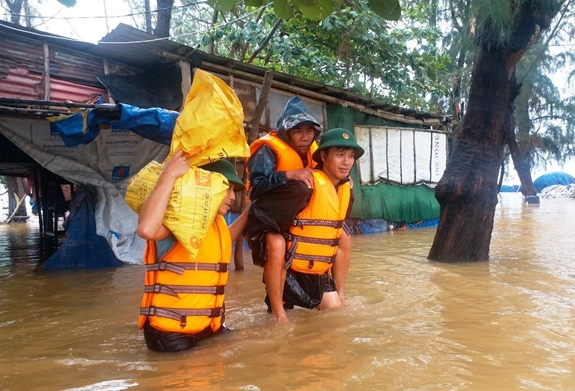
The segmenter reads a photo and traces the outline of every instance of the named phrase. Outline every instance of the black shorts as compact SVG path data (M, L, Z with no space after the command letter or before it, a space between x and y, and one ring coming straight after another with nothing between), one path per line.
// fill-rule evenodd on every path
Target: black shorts
M157 330L149 324L149 320L146 320L143 328L144 332L144 336L147 347L151 350L159 352L172 352L190 349L197 345L199 341L207 338L213 335L218 334L225 328L225 326L221 327L218 331L214 332L209 327L199 333L193 334L189 334L174 332L168 332Z
M308 274L295 271L288 269L286 273L286 279L284 287L283 300L288 307L298 306L311 309L315 308L321 303L324 292L331 292L335 291L335 282L328 273L320 275L314 274Z

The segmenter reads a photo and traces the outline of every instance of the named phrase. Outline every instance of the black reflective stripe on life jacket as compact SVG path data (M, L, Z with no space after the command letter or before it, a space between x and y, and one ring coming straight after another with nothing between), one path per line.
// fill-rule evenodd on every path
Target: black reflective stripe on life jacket
M330 239L312 238L304 236L299 235L295 235L290 233L287 238L288 241L309 243L325 245L330 246L338 246L339 244L340 239L338 238L334 239Z
M321 226L332 227L338 229L344 226L344 220L332 221L333 220L310 219L301 219L297 218L293 220L292 225L298 227L302 229L304 225L311 226Z
M176 273L181 275L187 270L212 271L219 272L223 273L229 270L229 263L218 263L214 264L208 263L203 263L195 262L197 263L183 262L172 262L160 261L162 262L151 264L146 264L146 271L168 271Z
M176 297L179 297L178 293L189 294L209 294L220 295L224 294L225 289L225 285L211 286L191 286L171 285L156 284L152 285L144 285L144 293L161 293Z
M322 262L331 263L335 262L337 253L330 257L324 256L312 255L300 254L296 252L298 245L299 241L303 241L303 237L296 235L292 235L293 237L292 245L285 255L286 265L285 264L286 269L290 268L293 262L294 258L301 259L299 260L309 261L308 269L312 269L314 265L314 262ZM312 238L305 238L308 239L314 239Z
M308 268L311 269L314 267L314 263L317 262L323 262L327 263L332 264L334 263L336 259L336 255L335 255L331 257L323 256L307 255L303 254L295 253L291 259L290 260L290 266L293 261L294 257L300 260L308 261L309 263Z
M180 322L180 325L183 329L186 325L186 317L191 316L207 316L211 318L215 318L223 315L224 312L222 307L219 307L211 309L189 309L169 308L147 307L140 307L140 315L154 316L158 316L172 319Z

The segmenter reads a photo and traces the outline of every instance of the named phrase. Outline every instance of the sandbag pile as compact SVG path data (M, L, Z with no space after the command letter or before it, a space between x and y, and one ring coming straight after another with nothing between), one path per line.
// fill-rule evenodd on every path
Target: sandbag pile
M539 194L541 198L575 198L575 184L570 184L566 186L564 185L553 185L543 188Z

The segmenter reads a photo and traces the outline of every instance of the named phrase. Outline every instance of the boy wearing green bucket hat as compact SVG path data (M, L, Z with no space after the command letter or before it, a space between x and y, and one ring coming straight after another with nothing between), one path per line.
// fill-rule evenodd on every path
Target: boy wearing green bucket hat
M291 226L285 231L281 231L286 243L284 259L268 257L264 271L268 309L278 322L289 322L285 310L294 306L325 309L340 307L343 303L343 291L349 263L349 233L344 232L344 221L348 214L351 203L351 190L349 174L355 162L365 151L358 145L353 134L345 129L337 128L329 131L323 136L318 148L311 157L318 165L318 169L312 169L313 189L299 188L300 193L307 192L306 203L292 221Z
M161 352L185 350L193 347L201 340L225 330L224 291L227 280L232 249L231 244L241 233L246 226L249 203L243 213L228 227L223 216L228 212L235 199L235 191L243 189L244 185L236 173L233 164L226 160L221 160L198 167L206 171L222 174L229 186L208 231L194 260L163 223L164 218L176 179L186 174L190 169L190 165L179 149L166 163L151 194L143 204L139 214L137 234L148 241L145 256L146 273L144 291L140 310L139 327L144 330L144 338L149 349Z

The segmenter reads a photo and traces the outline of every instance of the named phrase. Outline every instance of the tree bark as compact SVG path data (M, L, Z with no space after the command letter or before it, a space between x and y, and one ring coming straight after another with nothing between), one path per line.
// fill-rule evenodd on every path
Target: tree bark
M15 24L20 25L20 20L23 4L23 0L6 0L10 13L10 21Z
M152 33L152 20L151 15L150 0L146 0L144 1L145 9L145 16L146 26L146 30L148 33Z
M504 157L504 145L507 140L504 128L511 101L511 81L517 64L527 48L531 46L549 25L557 11L550 10L535 2L520 2L511 25L508 40L499 44L493 41L494 34L487 29L480 34L478 41L479 48L473 72L468 106L454 150L443 176L436 187L435 194L440 206L440 222L427 259L434 261L450 262L485 261L489 259L489 250L498 191L497 176Z
M521 185L521 191L524 196L536 196L537 194L531 175L529 159L520 149L515 136L515 132L513 131L509 134L508 145L509 149L515 169L518 175Z
M170 37L170 28L171 16L174 0L157 0L157 22L156 27L154 30L154 35L158 37Z
M511 132L509 133L508 142L509 151L516 171L520 181L522 194L526 197L532 196L536 196L537 192L533 183L531 175L531 164L529 155L522 150L517 140L518 135L521 140L521 134L529 135L532 123L529 117L516 119L518 115L514 114L512 118L513 123ZM529 113L528 100L522 100L517 103L524 105L522 112ZM520 92L518 88L517 93L517 97Z

